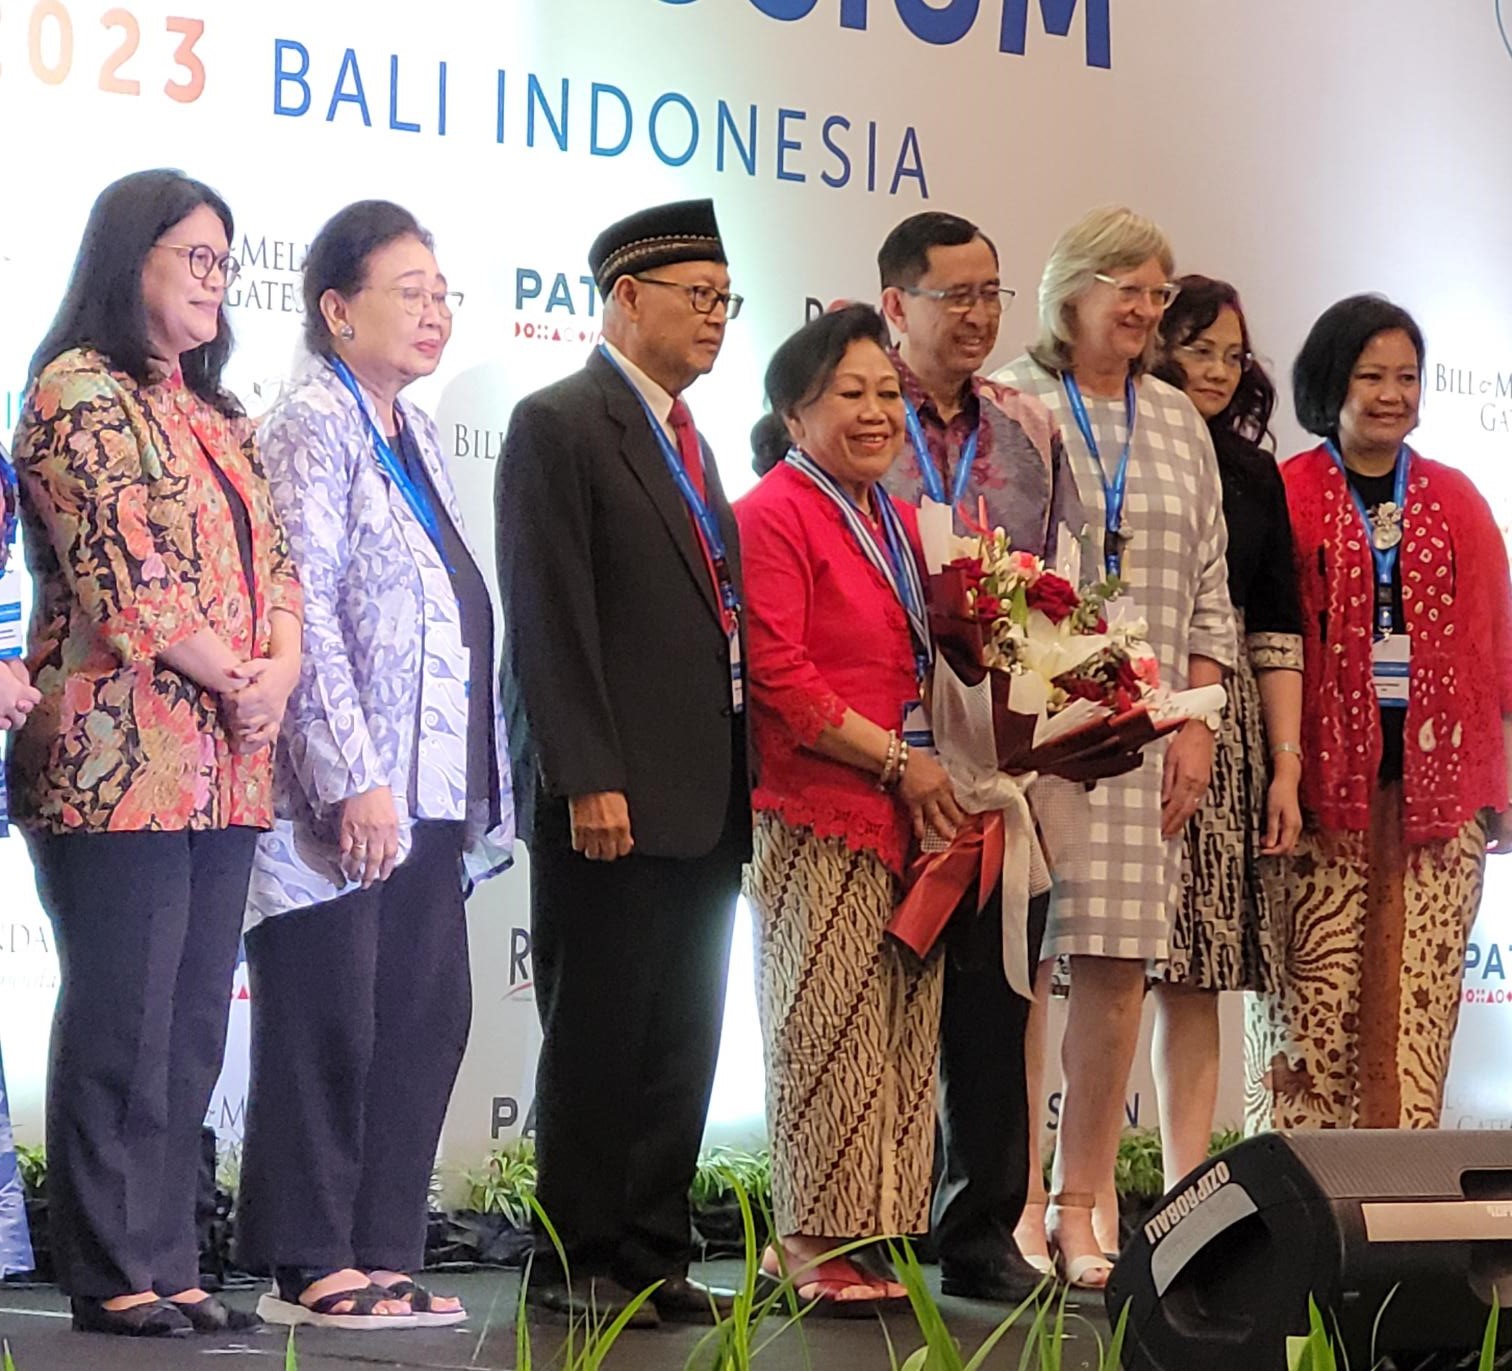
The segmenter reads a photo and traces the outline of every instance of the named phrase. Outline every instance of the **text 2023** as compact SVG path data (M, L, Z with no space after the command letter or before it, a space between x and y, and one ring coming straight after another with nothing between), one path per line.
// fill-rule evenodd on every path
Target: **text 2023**
M37 0L27 15L27 60L32 75L44 84L56 86L66 82L74 70L76 30L75 17L63 0ZM97 23L109 36L100 43L99 89L109 93L140 96L142 83L126 70L143 42L142 26L132 11L116 6L101 14ZM181 74L166 80L162 90L170 99L187 104L198 100L205 88L206 70L196 47L204 32L204 20L173 15L165 19L165 31L177 41L171 58ZM89 39L80 35L81 46Z

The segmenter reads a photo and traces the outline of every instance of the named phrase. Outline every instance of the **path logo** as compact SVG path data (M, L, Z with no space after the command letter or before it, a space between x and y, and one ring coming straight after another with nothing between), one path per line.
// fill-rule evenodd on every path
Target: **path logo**
M565 271L538 270L530 267L518 267L515 271L513 336L522 340L549 343L564 343L580 346L596 344L600 336L599 295L592 276Z
M907 30L916 38L931 45L946 46L961 41L976 28L985 10L989 16L995 3L999 9L998 50L1002 53L1022 56L1026 53L1031 7L1037 7L1041 25L1048 35L1068 37L1079 5L1083 10L1086 33L1086 65L1092 68L1111 69L1110 0L1036 0L1007 0L953 0L890 0ZM748 0L759 12L774 20L789 22L805 19L819 7L832 8L837 0ZM866 31L871 25L873 0L838 0L838 20L841 29ZM687 5L697 0L663 0L668 4ZM876 0L876 9L884 8L887 0Z

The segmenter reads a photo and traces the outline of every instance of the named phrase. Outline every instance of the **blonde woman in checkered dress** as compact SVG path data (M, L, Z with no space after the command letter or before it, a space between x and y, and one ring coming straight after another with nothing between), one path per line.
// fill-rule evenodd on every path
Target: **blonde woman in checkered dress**
M1158 227L1125 209L1093 211L1056 242L1040 285L1041 340L995 378L1045 402L1059 422L1098 551L1116 552L1132 603L1147 623L1164 682L1175 688L1218 682L1235 660L1235 625L1228 593L1220 478L1208 429L1185 394L1147 374L1162 314L1174 296L1172 250ZM1112 1269L1091 1220L1095 1197L1111 1178L1123 1113L1124 1092L1137 1041L1147 969L1165 959L1181 867L1180 832L1197 809L1210 780L1216 719L1192 722L1130 776L1099 784L1089 795L1090 819L1059 834L1048 804L1040 814L1058 868L1044 955L1070 958L1070 1003L1062 1054L1064 1089L1046 1231L1063 1275L1073 1285L1101 1289ZM1127 442L1129 451L1122 519L1105 541L1106 512ZM1127 406L1132 395L1135 418L1130 442Z

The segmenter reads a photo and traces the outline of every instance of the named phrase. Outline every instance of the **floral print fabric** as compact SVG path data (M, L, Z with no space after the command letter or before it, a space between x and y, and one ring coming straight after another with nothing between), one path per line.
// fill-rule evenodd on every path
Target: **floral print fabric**
M144 386L92 350L65 352L42 371L28 394L15 442L25 542L35 593L27 660L42 699L15 740L10 763L13 818L51 832L267 827L272 817L272 759L269 750L235 756L213 694L157 660L161 654L206 627L219 635L241 660L268 655L272 610L301 614L302 595L247 419L227 417L187 388L178 374ZM251 526L256 586L247 587L228 498L210 468L216 462L245 505Z
M375 459L370 428L356 401L326 363L316 360L263 422L260 435L274 495L305 586L304 656L300 681L291 696L279 746L275 824L259 843L249 900L248 923L337 898L352 888L339 869L338 826L342 801L380 786L390 787L400 823L400 861L409 853L412 823L418 819L467 820L466 875L474 880L503 869L511 858L514 832L505 723L495 695L495 733L501 794L494 797L502 822L489 832L490 801L469 804L467 793L468 689L495 689L494 680L470 682L470 657L451 580L437 547ZM461 535L464 526L433 421L402 399L398 404L447 516Z

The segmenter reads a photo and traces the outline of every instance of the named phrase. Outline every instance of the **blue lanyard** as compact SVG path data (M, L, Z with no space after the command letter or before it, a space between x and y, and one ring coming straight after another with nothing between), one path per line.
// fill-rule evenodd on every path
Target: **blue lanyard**
M1383 549L1376 546L1370 517L1360 493L1349 481L1347 468L1342 455L1335 442L1331 439L1325 444L1342 476L1361 523L1375 566L1377 588L1376 603L1378 637L1389 637L1393 631L1393 593L1396 569L1402 541L1405 537L1405 507L1410 475L1410 451L1406 444L1401 445L1396 461L1393 498L1401 520L1401 536L1391 547Z
M437 549L449 574L455 574L447 558L438 517L426 492L416 485L393 450L386 436L375 422L356 380L349 368L340 358L332 356L328 359L333 370L353 397L368 427L378 463L392 483L397 486L413 513Z
M610 352L601 343L599 350L639 401L669 471L701 534L714 570L722 603L727 616L737 616L741 608L741 601L730 574L725 544L716 518L693 485L679 452L654 414L645 398Z
M883 535L883 543L879 545L871 524L852 497L807 454L794 447L784 460L809 478L839 508L863 555L878 570L895 594L906 615L911 631L917 676L921 686L929 670L932 652L922 583L901 520L889 495L879 484L872 487Z
M1066 372L1061 379L1077 426L1088 448L1101 480L1105 499L1105 532L1104 555L1107 574L1113 577L1120 576L1123 554L1122 535L1127 476L1137 417L1136 391L1132 376L1126 379L1126 439L1111 483L1105 470L1087 409L1078 384L1073 374Z
M938 503L945 503L944 487L919 415L911 400L904 396L906 423L926 494L932 500ZM979 446L980 423L959 451L949 504L952 510L959 506L964 497Z

